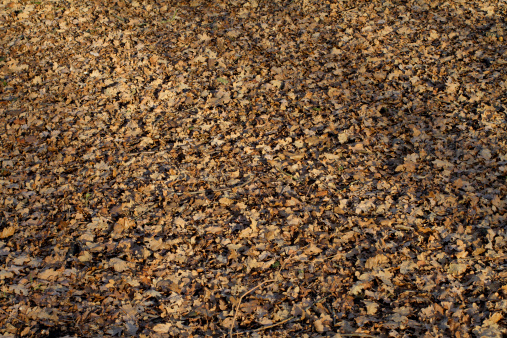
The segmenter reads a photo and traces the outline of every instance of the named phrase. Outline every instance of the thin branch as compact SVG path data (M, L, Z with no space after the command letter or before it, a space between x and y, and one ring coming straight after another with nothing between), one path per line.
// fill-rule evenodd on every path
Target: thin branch
M230 332L230 338L234 337L233 336L233 331L236 317L239 310L239 308L243 298L247 295L259 288L263 285L271 282L275 282L276 281L275 279L271 279L263 282L258 285L245 293L241 296L236 307L236 308L231 325Z
M235 334L237 335L257 332L272 328L286 323L296 318L296 316L292 316L284 320L274 324L266 326L253 330L238 332ZM314 302L303 310L305 312L312 307L317 304L322 302L327 299L330 295L327 296L322 298Z

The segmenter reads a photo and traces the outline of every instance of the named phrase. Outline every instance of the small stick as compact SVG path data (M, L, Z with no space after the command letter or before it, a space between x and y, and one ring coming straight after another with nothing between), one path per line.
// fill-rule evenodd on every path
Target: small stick
M293 176L293 175L275 166L273 166L276 170L283 174L288 176L293 180L297 182L301 181L297 179Z
M254 330L239 332L236 333L236 335L247 333L252 333L261 331L278 326L288 322L296 318L295 316L291 316L291 317L277 323L262 327ZM322 302L330 296L326 296L314 302L303 310L305 311L309 309L313 306L321 302Z
M247 295L254 291L263 285L267 283L273 282L277 281L275 279L271 279L263 282L259 284L255 287L243 294L240 298L236 307L236 309L233 318L230 330L230 338L234 337L233 336L233 331L236 317L239 310L239 308L243 298Z

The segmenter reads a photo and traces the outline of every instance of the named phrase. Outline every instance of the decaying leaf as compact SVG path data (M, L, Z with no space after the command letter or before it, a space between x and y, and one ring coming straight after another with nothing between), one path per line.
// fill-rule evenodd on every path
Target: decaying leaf
M448 268L448 272L451 274L459 275L465 272L468 266L466 264L452 263L451 263Z
M238 336L247 332L261 336L350 335L376 336L505 337L507 182L506 68L506 1L263 1L255 0L158 2L153 0L117 2L8 1L0 3L0 300L0 336L66 335L71 336Z

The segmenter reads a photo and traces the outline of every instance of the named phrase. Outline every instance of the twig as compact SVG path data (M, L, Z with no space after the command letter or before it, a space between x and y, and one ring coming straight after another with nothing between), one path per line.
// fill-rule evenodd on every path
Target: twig
M123 22L127 22L125 21L127 20L117 15L113 14L114 17L119 20Z
M353 10L357 8L359 6L353 6L353 7L339 11L338 13L340 14L348 12Z
M235 322L239 308L244 297L259 288L263 285L271 282L275 282L276 280L275 278L270 280L264 281L242 295L238 301L231 325L229 336L231 338L233 338L233 335L237 335L248 334L258 332L279 326L291 321L297 318L296 316L292 316L286 319L276 323L256 329L247 331L233 332ZM354 337L377 338L371 335L360 333L351 333L349 334L340 334L341 336L346 337ZM305 312L309 309L317 304L323 302L332 295L328 295L314 302L303 310ZM292 257L290 257L285 261L284 261L280 267L280 271L282 270L285 264Z
M233 333L233 330L238 311L243 298L266 283L274 282L276 279L272 279L261 283L247 292L241 296L239 300L234 314L233 319L230 330L229 337L231 338L235 335L240 336L238 335L254 333L273 328L284 324L292 321L298 317L292 316L282 321L253 330L243 331ZM349 334L340 334L341 336L346 337L355 337L376 338L376 336L366 334L362 333L351 333ZM323 302L332 295L328 295L314 302L303 310L304 313L309 309L317 304ZM280 268L280 272L282 270L285 264L292 256L283 262Z
M296 316L292 316L290 317L277 323L266 326L253 330L239 332L235 333L237 335L257 332L272 328L286 323L296 318ZM314 302L303 310L305 312L312 307L317 304L322 302L327 299L330 295L327 296L322 298Z
M288 176L293 180L299 183L302 180L300 179L295 178L295 176L281 169L276 166L272 165L276 170L283 174Z
M259 284L255 287L251 289L242 295L239 300L235 311L231 325L230 332L230 338L234 337L233 336L233 331L236 317L239 310L240 305L243 298L247 295L254 291L263 285L271 282L275 282L276 281L275 279L271 279L263 282Z

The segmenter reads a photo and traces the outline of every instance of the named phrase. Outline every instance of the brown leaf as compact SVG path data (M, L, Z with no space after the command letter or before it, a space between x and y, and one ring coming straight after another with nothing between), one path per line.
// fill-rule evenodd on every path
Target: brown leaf
M373 257L371 257L367 260L365 264L365 268L369 269L373 269L381 266L389 262L389 258L382 254L380 254Z
M14 235L15 231L16 231L16 227L14 226L10 226L8 227L3 229L1 233L0 234L0 238L6 238Z
M58 278L56 277L59 277L61 273L60 271L56 271L53 269L47 269L37 274L38 278L48 280L54 280Z

